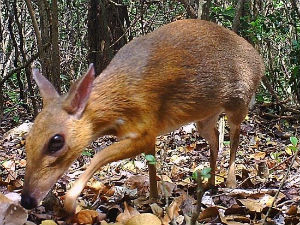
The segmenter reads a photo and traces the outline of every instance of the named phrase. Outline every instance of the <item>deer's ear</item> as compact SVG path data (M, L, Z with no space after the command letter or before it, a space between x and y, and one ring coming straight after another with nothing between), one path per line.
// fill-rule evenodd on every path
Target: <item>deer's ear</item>
M74 115L78 118L80 118L87 104L92 88L94 79L95 79L95 72L93 64L90 64L89 68L86 74L78 81L72 86L66 98L63 103L63 107L69 114Z
M41 96L42 96L43 102L45 104L49 103L52 100L59 97L59 95L52 84L41 74L37 68L34 68L32 71L33 77L37 84L39 88Z

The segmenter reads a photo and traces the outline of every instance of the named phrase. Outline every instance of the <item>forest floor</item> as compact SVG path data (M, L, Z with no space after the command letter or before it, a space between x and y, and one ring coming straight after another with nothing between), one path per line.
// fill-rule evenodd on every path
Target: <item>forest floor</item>
M223 149L219 153L217 165L216 189L205 192L201 200L201 213L197 220L199 224L261 224L274 199L275 203L269 214L269 224L300 224L300 161L297 157L281 190L275 198L277 191L293 158L290 137L295 136L299 138L300 128L299 120L291 120L267 119L262 116L262 108L257 107L246 119L242 124L240 142L236 160L238 189L226 189L225 185L229 163L229 135L225 117L225 127ZM193 179L193 174L197 170L209 167L209 146L196 132L194 125L190 125L179 129L167 135L158 137L156 141L158 181L160 199L155 203L149 201L149 185L146 159L143 155L135 158L112 163L104 167L93 176L79 198L76 216L72 219L72 223L83 224L127 224L128 219L139 213L151 213L160 218L163 224L172 224L185 225L191 217L197 206L197 181ZM68 173L59 180L51 192L37 209L22 212L32 223L27 224L40 224L45 220L44 224L65 224L62 204L66 191L70 188L70 184L84 171L93 154L116 141L114 137L103 137L84 150L82 156L73 164ZM9 197L15 193L19 196L22 188L26 163L24 134L17 134L2 140L0 147L0 191ZM2 123L3 132L7 130L7 125Z

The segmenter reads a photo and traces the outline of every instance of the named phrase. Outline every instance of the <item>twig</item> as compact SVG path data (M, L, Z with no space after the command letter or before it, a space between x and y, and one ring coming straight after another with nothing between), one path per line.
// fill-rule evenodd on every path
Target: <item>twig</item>
M236 188L237 189L229 189L229 190L226 194L226 195L229 194L233 193L240 187L241 187L242 184L248 180L248 178L250 179L254 177L256 176L253 176L253 177L249 177L239 184ZM220 193L222 194L218 194L211 196L214 197L219 197L225 194L226 193Z
M201 211L201 206L202 198L204 194L204 190L202 180L201 171L198 170L197 173L197 207L196 212L194 212L192 216L190 225L195 225Z
M299 148L298 148L294 155L291 163L288 168L288 169L285 174L285 175L282 180L278 190L277 191L274 197L271 207L270 206L265 217L263 221L263 225L267 225L267 219L275 203L275 201L276 201L281 190L284 185L287 178L293 165L295 160L298 155L299 151Z
M284 112L292 112L290 113L300 114L300 110L292 108L284 107Z
M39 30L38 25L33 8L31 4L31 1L29 0L25 0L27 6L32 22L34 29L34 33L35 31L38 46L38 50L40 54L43 54L42 49L43 51L42 46L42 41L41 34Z
M262 116L270 119L281 119L292 120L296 120L298 119L300 115L296 115L286 116L282 115L284 116L268 113L262 113L261 117Z
M269 169L270 170L272 170L280 166L286 162L286 161L290 160L293 156L293 155L289 157L284 160L278 164Z
M221 116L220 120L219 118L218 132L219 130L219 154L221 155L223 151L224 147L224 143L225 127L225 123L224 116Z
M169 222L173 225L177 225L174 219L175 218L172 218L169 212L169 208L170 204L169 203L169 199L167 193L166 186L164 181L161 176L162 188L162 190L165 196L166 202L166 206L167 206L166 208L166 212L171 221Z
M117 3L112 0L108 0L108 1L116 6L120 7L127 6L122 4Z
M265 87L269 92L275 99L276 103L279 103L280 102L279 98L275 92L271 84L270 83L270 82L266 76L263 76L262 78L262 82Z
M151 17L147 22L145 25L145 29L147 26L148 28L146 32L147 33L149 33L152 25L154 23L154 19L155 19L159 11L157 10Z
M4 76L0 82L0 86L2 86L6 81L7 80L15 73L20 71L20 70L25 68L31 64L34 60L38 58L39 54L37 53L35 54L24 64L12 70Z
M136 17L134 21L132 23L125 31L116 41L109 46L110 49L112 47L119 42L126 34L136 23L138 21L139 17Z
M171 221L171 223L172 225L176 225L176 223L173 218L172 219L168 209L170 205L169 200L167 193L166 186L164 181L161 175L162 187L162 191L165 197L166 203L166 212ZM160 155L161 165L163 162L163 151L161 151L161 157ZM166 151L165 147L164 150L165 151Z
M190 4L188 0L179 0L179 2L183 4L186 10L188 15L192 18L196 19L197 17L197 12L195 10Z
M279 208L279 209L283 207L283 206L287 206L287 204L293 203L296 201L293 199L289 200L283 202L279 204L277 204L277 208Z
M21 70L22 69L23 69L30 65L33 61L39 57L39 53L34 54L28 61L27 61L22 65L12 70L4 76L0 82L0 87L5 83L7 79L8 79L15 73ZM51 45L49 43L45 45L44 48L46 48Z
M236 188L238 189L239 188L247 181L250 180L251 182L251 179L256 177L256 175L252 175L254 176L250 176L245 179L238 185L237 186Z

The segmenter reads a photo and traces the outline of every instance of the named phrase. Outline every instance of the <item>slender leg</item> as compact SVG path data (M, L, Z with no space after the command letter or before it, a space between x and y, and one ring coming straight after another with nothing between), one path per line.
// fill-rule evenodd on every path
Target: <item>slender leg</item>
M150 186L150 198L155 199L159 198L158 197L157 183L156 176L156 165L154 164L150 164L148 163L149 176ZM148 154L155 156L155 146L153 146L151 150Z
M210 157L211 177L209 180L209 182L211 186L215 186L216 163L218 155L219 143L219 133L216 127L216 122L218 119L218 114L206 120L202 121L198 121L197 124L198 131L201 136L206 139L210 147Z
M237 125L232 123L230 125L230 154L229 169L227 181L227 187L231 188L235 188L236 186L235 166L236 152L239 144L240 128L240 124Z
M248 111L247 105L234 111L230 111L226 112L228 118L228 122L230 127L230 154L229 169L227 181L227 187L231 188L235 188L236 186L235 165L236 153L239 145L240 129L240 125L244 119Z
M64 208L67 213L72 214L74 213L76 206L76 200L85 186L88 181L92 176L95 172L108 163L120 160L127 158L133 157L146 151L149 146L154 146L155 141L155 137L151 137L146 135L133 138L125 139L106 148L96 154L92 160L90 164L86 170L79 178L68 192L67 192L64 204Z

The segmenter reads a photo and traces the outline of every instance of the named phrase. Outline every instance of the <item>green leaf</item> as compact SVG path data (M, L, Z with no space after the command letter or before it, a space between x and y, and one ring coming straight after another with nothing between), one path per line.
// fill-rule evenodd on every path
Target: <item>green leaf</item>
M260 94L259 94L257 95L256 96L256 100L259 102L264 102L264 96Z
M210 172L211 174L211 168L204 168L201 172L201 176L204 178L208 178L208 180L211 176Z
M235 14L235 9L231 6L230 6L223 11L223 15L226 16L233 18Z
M296 152L297 151L297 147L292 145L290 145L286 147L294 152Z
M206 175L210 173L211 172L211 168L207 167L209 168L205 168L201 171L201 175Z
M201 177L209 179L211 178L211 174L207 174L207 175L204 176L204 175Z
M297 147L298 141L298 139L297 138L293 136L294 137L290 137L290 140L293 146L296 147Z
M198 178L198 171L194 171L192 175L192 178L195 180L199 179Z
M290 149L294 152L298 151L296 150L298 149L294 146L289 146L289 150Z
M224 146L229 146L230 145L230 141L223 141Z
M82 155L85 156L91 157L92 155L92 153L88 151L84 151L83 150Z
M14 123L15 122L19 122L20 118L17 116L13 116Z
M149 164L154 165L152 164L156 164L156 158L152 155L148 154L150 155L145 155L145 158Z

